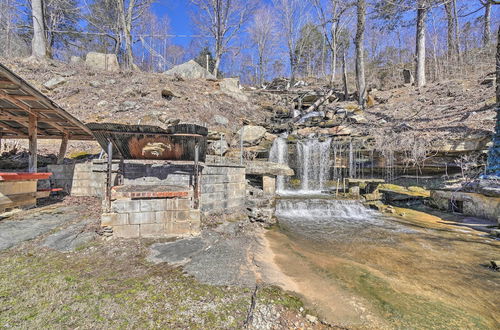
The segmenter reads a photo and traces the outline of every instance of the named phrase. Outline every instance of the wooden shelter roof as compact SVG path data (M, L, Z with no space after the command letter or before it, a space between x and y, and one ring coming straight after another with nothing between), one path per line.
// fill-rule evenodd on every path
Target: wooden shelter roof
M36 116L37 120L37 138L58 139L63 138L75 140L93 140L95 139L90 130L87 126L71 115L16 74L0 63L0 130L1 138L28 138L29 132L29 115Z

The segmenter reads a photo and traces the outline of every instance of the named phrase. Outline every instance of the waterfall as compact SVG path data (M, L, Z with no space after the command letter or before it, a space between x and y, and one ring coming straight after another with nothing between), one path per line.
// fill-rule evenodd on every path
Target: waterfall
M301 182L301 191L321 191L325 186L326 181L330 179L330 152L332 139L331 138L322 142L316 139L310 139L297 142L297 163L299 167L299 175Z
M271 148L269 156L269 161L288 165L288 146L286 136L285 134L283 137L279 137L275 139ZM276 181L276 189L278 193L285 190L285 176L277 176Z
M360 202L352 200L340 200L318 199L282 199L277 203L276 210L276 216L280 217L295 218L300 219L309 217L330 219L337 218L365 220L374 217L377 213L361 204Z

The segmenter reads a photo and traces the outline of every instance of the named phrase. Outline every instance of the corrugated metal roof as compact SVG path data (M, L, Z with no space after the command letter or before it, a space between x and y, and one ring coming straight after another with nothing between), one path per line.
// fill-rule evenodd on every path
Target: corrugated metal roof
M38 138L46 138L53 139L61 138L66 135L71 139L76 140L93 140L94 138L90 131L84 124L64 110L51 100L5 66L0 63L0 133L3 138L28 138L28 131L29 115L31 114L36 116L38 120Z

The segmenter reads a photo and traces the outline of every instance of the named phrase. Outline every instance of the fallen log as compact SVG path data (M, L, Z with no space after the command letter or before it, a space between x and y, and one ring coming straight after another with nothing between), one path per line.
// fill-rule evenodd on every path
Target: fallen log
M322 97L320 98L312 105L307 109L300 115L294 118L292 122L296 122L300 121L303 116L308 113L312 112L316 110L327 100L334 94L334 90L332 88L329 92Z

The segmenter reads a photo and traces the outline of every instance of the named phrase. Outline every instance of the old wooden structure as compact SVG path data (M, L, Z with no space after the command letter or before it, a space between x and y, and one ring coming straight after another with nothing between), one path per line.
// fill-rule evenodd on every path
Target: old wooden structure
M29 172L37 172L37 139L61 139L58 161L62 162L66 151L68 140L94 140L94 136L86 126L20 77L0 63L0 139L29 139Z

